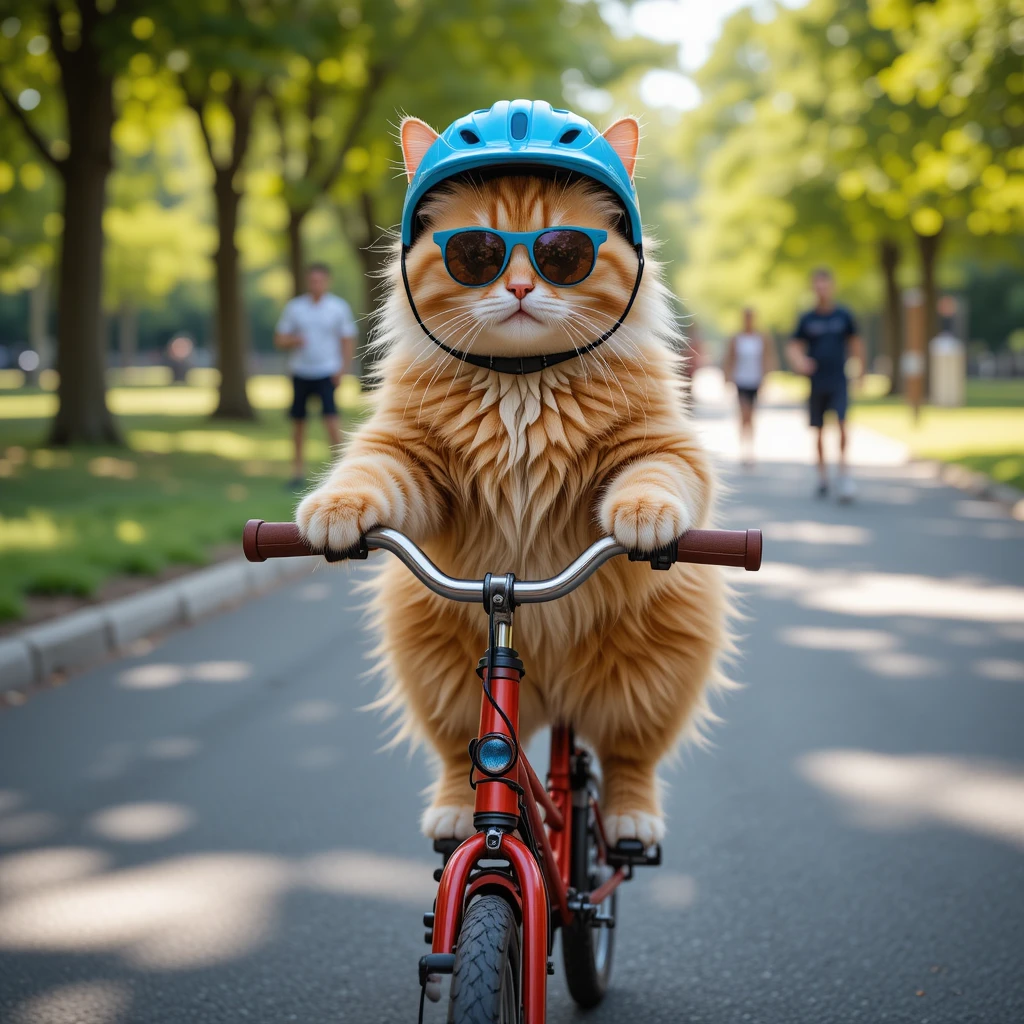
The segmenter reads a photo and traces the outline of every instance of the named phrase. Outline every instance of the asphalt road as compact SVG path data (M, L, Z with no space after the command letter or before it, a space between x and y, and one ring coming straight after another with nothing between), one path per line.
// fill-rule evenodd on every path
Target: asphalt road
M1024 524L893 463L892 450L861 445L860 500L850 508L812 500L797 414L776 413L766 421L764 438L777 459L746 475L727 468L735 488L724 517L729 525L765 527L767 562L759 577L736 575L747 615L734 676L748 685L723 701L711 750L690 749L666 769L669 829L664 863L622 890L613 991L588 1020L595 1022L1018 1022L1024 1019ZM437 859L415 828L427 774L423 755L381 751L381 722L360 708L375 691L362 677L368 647L350 571L317 570L309 578L0 711L0 1020L10 1024L414 1022L417 967ZM558 975L550 981L549 1022L581 1021ZM732 426L712 416L708 434L727 449Z

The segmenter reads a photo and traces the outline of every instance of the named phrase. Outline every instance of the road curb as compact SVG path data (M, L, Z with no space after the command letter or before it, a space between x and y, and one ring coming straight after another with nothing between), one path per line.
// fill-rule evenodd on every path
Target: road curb
M935 476L947 484L969 493L973 496L1002 504L1014 519L1024 521L1024 493L1012 486L995 481L984 474L961 465L933 460L915 460L920 464L928 467Z
M312 564L302 559L251 563L239 558L198 571L125 598L81 610L25 630L0 641L0 692L19 690L43 682L56 672L68 672L88 667L109 656L124 653L135 641L170 628L197 622L218 611L269 590L280 583L308 574Z

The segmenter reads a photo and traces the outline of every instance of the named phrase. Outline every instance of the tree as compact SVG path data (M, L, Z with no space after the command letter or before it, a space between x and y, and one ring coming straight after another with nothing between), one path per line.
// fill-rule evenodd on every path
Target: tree
M255 417L246 392L248 335L244 318L238 244L239 210L244 190L243 170L250 144L257 104L268 95L268 81L273 73L283 67L288 54L312 46L322 19L295 19L297 4L264 0L208 0L201 9L190 0L177 0L164 6L169 17L160 37L168 67L176 72L187 104L194 112L212 169L218 241L214 257L217 295L216 332L220 385L215 417L250 419Z
M82 0L74 7L65 7L54 0L44 5L26 0L13 8L4 25L13 28L4 47L17 53L13 71L0 80L0 93L7 110L47 166L57 172L63 189L63 229L58 275L59 310L57 331L58 411L51 427L51 444L119 443L120 435L106 403L105 348L100 332L103 253L102 215L106 200L107 179L112 168L111 133L115 118L113 82L146 27L137 3L127 0L116 6L108 0ZM40 105L51 123L61 122L49 141L39 120L30 112ZM23 44L34 61L21 58L20 48Z
M804 8L778 12L771 22L759 23L745 12L731 19L709 62L697 76L706 100L684 125L681 151L701 175L703 187L693 203L693 249L701 255L684 272L685 288L719 313L748 299L766 302L770 316L793 302L795 285L809 261L828 261L862 282L871 262L881 271L882 291L861 287L862 301L884 300L883 331L898 383L901 341L900 279L903 250L912 243L934 334L940 253L948 242L959 252L973 235L1018 227L1024 149L1020 145L1024 112L1015 96L1024 91L1024 78L1012 58L1024 41L1014 42L1014 6L987 0L938 0L933 4L914 4L907 0L812 0Z
M269 90L281 150L282 194L288 209L288 252L295 295L303 291L305 261L302 231L304 222L316 203L334 186L359 139L384 82L406 60L412 39L429 13L436 17L441 11L436 2L427 1L397 12L378 3L364 3L343 7L336 15L320 6L302 12L306 20L316 20L320 28L314 34L315 46L291 57L284 72L272 79Z
M53 175L47 175L34 147L18 126L7 117L0 120L0 210L0 293L13 294L25 291L29 292L27 341L40 357L40 366L47 369L52 361L52 348L48 321L49 306L48 297L57 239L61 232L62 218L55 210L60 201L58 185Z
M210 257L216 247L216 231L209 222L208 191L203 158L190 113L182 105L171 74L146 53L137 53L130 59L127 71L115 84L122 101L113 132L117 166L110 180L108 207L103 220L106 239L103 300L105 312L118 317L118 348L122 364L131 363L137 350L139 313L160 308L175 290L207 284L211 276Z
M1024 51L1024 0L939 0L926 6L905 0L870 0L870 16L873 27L891 32L900 52L877 80L889 98L924 123L916 133L904 182L920 258L928 337L937 334L936 267L943 240L950 234L950 226L965 225L973 235L1008 234L1024 227L1024 174L1014 173L1024 169L1024 77L1020 62Z
M680 157L699 174L700 186L689 204L689 259L680 276L680 290L700 316L710 318L722 329L734 329L739 309L754 304L766 325L788 331L811 268L824 262L834 266L843 285L855 282L854 298L863 303L873 300L873 289L864 286L873 255L854 233L845 205L836 193L831 141L837 119L830 109L836 88L828 61L830 46L813 38L824 37L823 26L809 19L824 6L817 2L806 11L781 11L766 25L744 10L730 19L708 62L696 75L705 101L683 122L679 136Z

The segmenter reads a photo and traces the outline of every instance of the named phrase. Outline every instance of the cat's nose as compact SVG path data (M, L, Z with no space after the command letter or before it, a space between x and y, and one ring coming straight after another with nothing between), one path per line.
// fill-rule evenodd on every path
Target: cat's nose
M519 301L522 301L527 294L534 289L534 284L527 282L513 282L507 283L507 290L514 294Z

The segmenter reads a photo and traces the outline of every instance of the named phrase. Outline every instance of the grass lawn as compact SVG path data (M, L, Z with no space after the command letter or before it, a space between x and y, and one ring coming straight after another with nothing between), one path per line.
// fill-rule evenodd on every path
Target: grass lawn
M889 398L856 402L851 413L852 421L905 442L915 456L957 463L985 473L997 480L1024 490L1024 380L968 380L965 406L958 408L923 407L916 424L909 408L900 401Z
M46 426L56 398L46 391L0 390L0 621L21 618L30 595L94 596L111 577L127 574L156 575L170 565L202 565L220 545L238 543L246 518L289 519L296 499L283 488L289 473L291 441L285 413L291 390L285 377L256 377L250 383L250 398L259 411L259 423L215 422L207 418L217 399L213 386L119 386L110 390L110 403L126 433L128 448L60 450L45 447ZM307 474L318 472L328 459L326 436L318 417L311 416L307 446ZM358 401L349 403L349 424Z
M965 407L951 409L924 406L917 423L902 398L884 396L885 379L868 375L862 390L852 395L851 421L870 428L906 443L915 456L958 463L1024 490L1024 379L992 380L971 379L967 382ZM809 388L807 379L788 373L771 374L771 386L774 394L788 401L805 401Z

